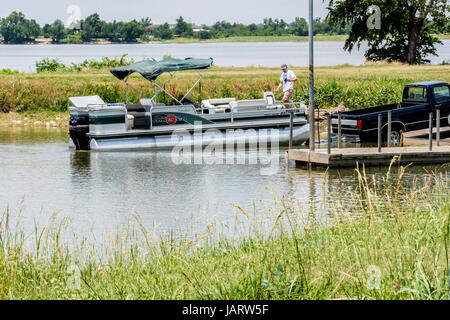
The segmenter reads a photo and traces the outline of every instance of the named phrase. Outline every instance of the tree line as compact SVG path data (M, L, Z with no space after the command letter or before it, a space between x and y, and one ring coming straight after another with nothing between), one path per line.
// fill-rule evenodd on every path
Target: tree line
M385 1L361 0L326 0L328 13L326 19L314 19L314 34L324 34L329 35L344 34L348 35L344 45L344 50L351 51L356 45L358 49L364 41L368 46L365 55L368 60L382 60L406 62L410 64L429 63L428 55L437 55L436 45L444 44L436 35L450 33L450 25L448 17L450 6L446 0L407 0ZM167 24L153 25L150 18L125 22L118 21L104 22L96 12L80 22L78 28L65 28L61 20L57 20L51 24L47 24L42 27L33 19L26 19L23 13L13 11L9 16L0 20L0 35L5 43L23 43L32 42L40 36L51 38L54 43L80 43L103 39L113 42L130 42L145 41L153 38L166 40L176 37L206 39L213 39L240 36L308 36L308 22L303 18L297 18L289 23L281 19L266 18L259 24L245 24L219 21L210 26L203 25L199 28L187 22L180 16L174 25Z
M58 19L51 24L40 25L33 19L27 19L23 13L14 11L7 17L0 20L0 34L3 38L3 43L20 44L34 42L38 37L50 38L53 43L79 43L90 42L101 39L113 42L130 42L147 41L152 38L166 40L176 37L186 38L213 39L241 36L308 36L308 22L303 18L296 18L293 22L289 23L281 19L265 18L262 23L245 25L240 23L232 23L225 21L219 21L210 26L204 25L197 27L187 21L181 16L176 20L176 24L172 25L165 23L158 25L153 25L149 17L126 22L118 21L107 22L101 19L98 13L92 14L80 21L77 26L65 27L63 22ZM323 34L332 35L349 33L351 27L345 26L332 26L326 21L318 18L314 20L315 34Z

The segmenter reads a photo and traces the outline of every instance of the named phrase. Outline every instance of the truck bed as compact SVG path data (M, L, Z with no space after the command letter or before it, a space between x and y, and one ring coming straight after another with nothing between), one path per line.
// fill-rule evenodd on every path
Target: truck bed
M365 108L344 112L340 113L344 116L351 115L364 115L373 113L377 113L381 112L386 111L413 106L418 105L420 105L416 103L412 103L400 102L399 103L395 103L384 105Z
M437 110L439 110L439 117L441 128L449 125L450 119L449 110L450 112L449 87L448 82L438 81L414 83L405 85L403 92L403 98L402 102L360 109L350 111L341 113L341 132L344 138L352 139L355 141L376 141L378 137L378 128L379 116L381 120L381 128L382 140L386 142L388 133L387 126L389 112L391 115L391 134L389 138L395 143L400 143L402 132L422 129L429 126L430 113L432 117L432 124L436 125ZM338 114L333 114L331 119L332 123L332 129L335 134L338 130Z

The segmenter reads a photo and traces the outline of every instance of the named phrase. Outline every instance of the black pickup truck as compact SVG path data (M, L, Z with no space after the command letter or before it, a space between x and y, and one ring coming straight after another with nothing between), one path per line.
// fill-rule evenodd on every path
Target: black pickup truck
M341 128L342 136L344 141L364 142L377 141L378 133L378 115L381 114L382 118L382 138L385 143L387 140L387 132L388 112L391 111L391 141L392 145L399 145L402 140L401 138L402 132L416 130L429 127L429 113L433 111L433 125L436 125L436 110L440 109L440 127L447 130L450 122L450 85L446 82L434 82L423 82L408 84L404 86L402 102L360 109L341 113ZM333 135L338 133L338 114L333 114L331 119Z

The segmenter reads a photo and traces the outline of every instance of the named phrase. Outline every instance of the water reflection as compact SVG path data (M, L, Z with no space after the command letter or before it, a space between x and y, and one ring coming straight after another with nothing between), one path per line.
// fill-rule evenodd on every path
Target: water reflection
M261 164L232 165L220 164L210 165L176 164L172 161L170 152L124 153L98 153L69 150L65 133L54 131L0 130L0 213L8 207L15 208L23 202L23 222L29 227L33 227L35 221L47 222L55 211L61 211L60 215L70 217L81 234L92 231L97 237L106 229L114 229L118 222L124 222L128 220L132 211L137 213L146 227L151 230L155 224L159 224L159 230L166 231L197 233L205 229L207 224L216 219L232 227L237 215L244 223L247 218L232 204L237 205L251 216L256 215L269 220L279 212L280 199L290 199L306 212L312 212L320 218L331 208L324 208L322 199L326 197L345 200L350 191L357 190L358 180L354 169L329 170L309 168L287 168L284 159L284 150L279 151L280 169L277 174L270 176L261 175ZM415 180L423 181L432 170L447 173L449 167L413 166L406 171L404 179L411 183ZM386 176L387 168L367 168L366 172L369 177L379 181ZM393 173L398 170L394 166Z
M68 142L67 129L54 128L46 127L45 128L39 127L20 127L0 127L0 144L30 145L32 144L52 142L61 141Z
M74 180L78 180L81 178L89 178L91 171L91 153L86 151L80 151L78 152L71 152L70 155L70 164L72 171L72 176Z

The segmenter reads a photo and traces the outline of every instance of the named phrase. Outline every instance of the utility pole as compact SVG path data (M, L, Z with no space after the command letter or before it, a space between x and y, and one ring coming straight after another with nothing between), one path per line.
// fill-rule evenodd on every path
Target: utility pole
M315 125L314 106L314 65L313 34L313 0L309 0L309 85L310 83L309 92L309 118L308 116L309 122L309 147L310 151L315 151L315 134L314 129Z

